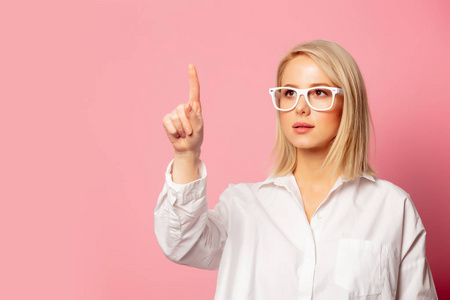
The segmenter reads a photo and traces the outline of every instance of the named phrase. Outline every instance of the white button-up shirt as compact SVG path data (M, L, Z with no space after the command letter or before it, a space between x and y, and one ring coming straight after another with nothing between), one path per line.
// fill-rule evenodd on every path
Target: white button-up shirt
M425 254L425 241L426 233L415 206L406 192L392 183L365 174L353 180L344 180L340 177L308 223L300 192L293 174L282 177L269 177L266 181L258 183L230 185L222 194L219 202L213 210L208 210L206 198L206 170L203 162L200 169L201 178L185 185L175 184L171 178L172 163L167 167L166 180L155 210L155 232L161 248L169 259L180 264L207 269L219 269L215 300L286 300L395 299L413 300L418 299L437 299L433 279Z

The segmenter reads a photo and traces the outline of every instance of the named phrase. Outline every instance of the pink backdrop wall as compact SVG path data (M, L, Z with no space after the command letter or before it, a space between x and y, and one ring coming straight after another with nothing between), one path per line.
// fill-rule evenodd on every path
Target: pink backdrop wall
M449 131L450 90L449 86L450 6L448 1L367 1L208 1L204 0L174 1L117 0L111 1L4 1L0 6L0 62L1 202L0 299L112 299L213 299L217 272L199 270L177 265L167 260L160 250L154 234L153 211L163 183L163 173L173 154L162 127L162 117L177 105L188 100L187 64L196 63L200 80L205 124L205 138L202 156L209 171L208 195L211 208L229 183L259 181L265 179L274 137L275 115L267 90L274 85L276 66L282 55L297 43L316 38L330 39L341 44L355 57L365 77L376 134L376 152L372 159L379 177L392 181L410 193L428 232L427 254L440 299L450 299L448 280L450 241L450 203L448 199L450 179Z

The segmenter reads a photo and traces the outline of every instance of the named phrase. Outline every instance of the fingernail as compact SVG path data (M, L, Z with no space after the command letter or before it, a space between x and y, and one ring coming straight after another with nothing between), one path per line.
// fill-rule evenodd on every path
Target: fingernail
M187 134L190 135L192 133L190 128L188 126L186 129Z

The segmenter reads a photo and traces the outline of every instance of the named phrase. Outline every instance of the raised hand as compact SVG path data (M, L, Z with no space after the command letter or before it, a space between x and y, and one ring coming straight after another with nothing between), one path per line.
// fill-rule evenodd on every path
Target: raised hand
M201 111L200 94L200 88L197 73L194 65L189 65L188 71L189 77L189 102L186 104L180 104L170 113L163 118L163 124L167 135L174 148L176 153L191 152L199 152L200 150L203 139L203 123Z
M175 153L175 159L172 174L174 183L187 183L196 179L198 175L198 163L201 150L201 146L203 139L203 123L200 99L200 88L197 73L194 65L190 64L188 68L189 80L189 102L186 104L180 104L170 113L164 116L163 123L166 133L173 146Z

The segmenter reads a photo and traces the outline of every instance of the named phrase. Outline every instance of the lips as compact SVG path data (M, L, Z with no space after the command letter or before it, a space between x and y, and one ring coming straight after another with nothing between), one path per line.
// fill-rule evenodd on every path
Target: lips
M293 126L293 128L314 128L314 126L307 123L301 122L296 122Z

